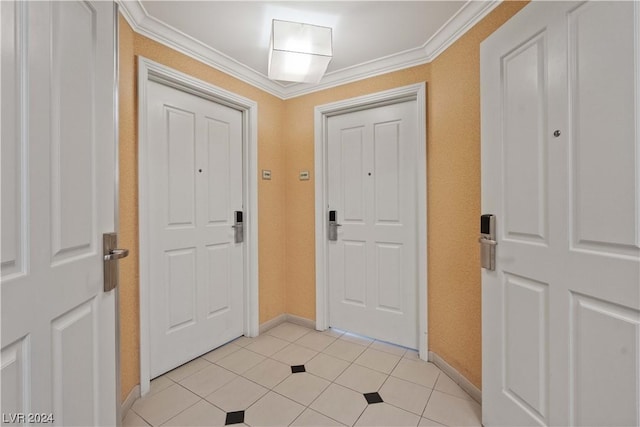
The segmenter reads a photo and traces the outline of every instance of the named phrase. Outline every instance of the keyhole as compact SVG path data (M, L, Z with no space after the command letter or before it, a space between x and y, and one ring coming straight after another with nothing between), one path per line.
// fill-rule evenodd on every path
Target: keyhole
M555 137L559 137L561 134L560 130L555 130L553 134L554 136Z
M372 175L370 171L368 174L368 176L371 176Z
M201 173L202 173L202 169L199 169L198 172Z

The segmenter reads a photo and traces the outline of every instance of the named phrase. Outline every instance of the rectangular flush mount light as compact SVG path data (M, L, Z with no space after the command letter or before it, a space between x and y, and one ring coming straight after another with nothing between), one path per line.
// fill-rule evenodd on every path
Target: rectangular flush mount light
M318 83L324 74L332 57L332 28L307 24L284 21L273 19L269 58L269 78L273 80L313 83Z

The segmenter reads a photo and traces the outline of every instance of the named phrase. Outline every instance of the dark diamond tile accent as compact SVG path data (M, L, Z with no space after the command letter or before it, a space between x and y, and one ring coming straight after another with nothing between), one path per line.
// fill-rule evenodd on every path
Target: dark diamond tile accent
M384 401L378 392L374 392L372 393L364 393L364 396L367 401L368 404L381 403Z
M291 372L293 373L297 373L306 372L305 366L303 365L292 365L291 368Z
M225 425L229 425L238 424L244 423L244 412L246 411L236 411L232 412L227 412L226 417Z

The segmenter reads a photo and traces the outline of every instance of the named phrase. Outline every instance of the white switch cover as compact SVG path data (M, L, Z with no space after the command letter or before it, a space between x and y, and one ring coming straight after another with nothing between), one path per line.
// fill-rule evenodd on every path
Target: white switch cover
M271 180L271 171L269 170L262 170L262 179L265 180Z
M309 171L301 171L299 174L299 178L302 182L304 180L308 180L310 179L310 175Z

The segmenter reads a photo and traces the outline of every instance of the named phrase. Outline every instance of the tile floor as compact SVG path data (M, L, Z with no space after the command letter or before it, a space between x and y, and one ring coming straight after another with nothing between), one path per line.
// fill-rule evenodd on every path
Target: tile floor
M220 426L224 425L275 426L464 426L481 424L481 408L451 379L434 365L420 360L414 351L334 330L319 332L290 323L283 323L254 339L242 337L171 371L153 380L148 395L136 401L124 419L123 426Z

